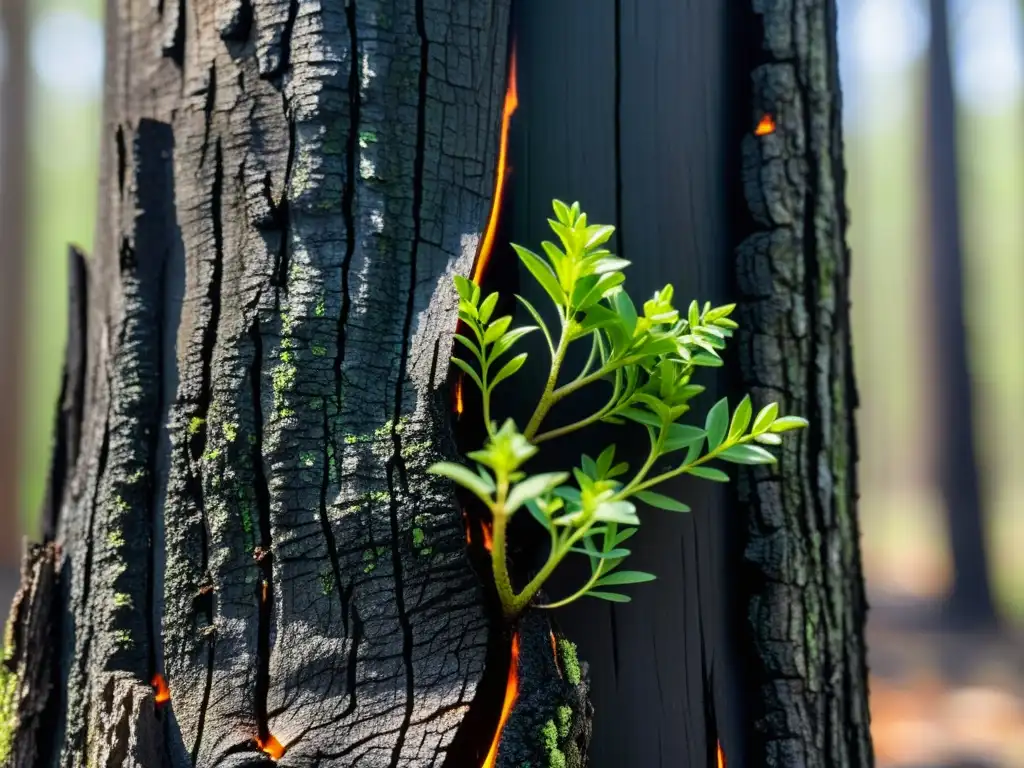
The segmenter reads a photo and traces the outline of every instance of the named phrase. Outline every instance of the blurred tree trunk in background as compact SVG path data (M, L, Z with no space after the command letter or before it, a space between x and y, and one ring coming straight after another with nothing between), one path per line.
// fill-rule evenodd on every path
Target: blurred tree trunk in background
M946 622L969 628L991 627L997 622L989 579L985 524L974 420L974 407L964 299L964 262L958 175L957 116L953 85L946 0L930 0L931 34L928 67L928 109L926 150L929 250L928 268L934 368L933 377L937 406L933 418L936 480L947 521L954 568L953 586L945 602Z
M21 362L24 333L22 303L27 221L27 139L29 70L28 53L28 0L4 0L0 5L0 31L4 36L6 59L0 90L0 598L7 604L17 583L17 566L21 548L20 521L18 497L20 460L18 448L21 422L19 394L24 374Z

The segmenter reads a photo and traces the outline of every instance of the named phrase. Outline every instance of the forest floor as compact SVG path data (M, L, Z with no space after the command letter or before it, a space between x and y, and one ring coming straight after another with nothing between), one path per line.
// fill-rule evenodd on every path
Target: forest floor
M1024 768L1024 631L1017 629L980 633L943 631L933 604L891 600L883 602L875 599L870 613L868 635L872 729L878 768Z

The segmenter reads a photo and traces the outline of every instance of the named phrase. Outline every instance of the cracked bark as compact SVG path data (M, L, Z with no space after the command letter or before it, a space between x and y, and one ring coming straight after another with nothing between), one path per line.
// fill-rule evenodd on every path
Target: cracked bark
M472 708L486 668L503 680L509 661L487 653L491 630L480 583L466 555L461 519L448 483L423 473L430 462L455 455L449 429L447 364L458 305L450 275L469 273L490 207L508 46L509 0L394 3L366 0L322 4L305 0L109 0L107 89L97 245L92 259L76 258L73 286L82 315L73 322L52 469L46 545L29 551L12 629L18 686L15 766L244 766L268 762L259 745L282 744L284 765L441 766L488 750L502 696ZM536 702L540 713L583 691L548 668L551 696ZM158 706L149 681L159 673L169 682L171 702ZM523 733L518 753L541 755L540 734ZM461 756L452 750L464 718L483 728L459 739ZM532 645L549 630L523 628Z

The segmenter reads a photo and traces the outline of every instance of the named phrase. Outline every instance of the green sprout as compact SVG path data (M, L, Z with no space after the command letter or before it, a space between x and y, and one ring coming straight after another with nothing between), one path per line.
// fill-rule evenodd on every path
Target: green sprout
M548 221L561 244L542 242L544 257L513 243L519 258L552 301L560 323L555 336L532 304L516 295L537 325L511 328L511 316L492 317L499 298L495 292L482 299L480 287L456 275L460 318L469 332L455 337L475 362L451 359L480 391L487 434L484 447L467 455L474 468L451 462L434 463L427 472L447 477L477 496L493 515L492 569L505 616L512 619L529 606L548 577L571 552L588 558L591 576L575 593L536 608L557 608L585 596L617 602L630 601L617 587L654 580L652 573L618 569L631 552L623 546L640 525L634 498L665 511L688 512L688 506L653 489L680 474L726 483L729 475L709 463L716 460L747 465L776 463L776 457L762 446L781 445L781 433L808 426L802 417L780 416L777 403L766 404L755 416L749 395L731 412L726 397L709 409L703 427L679 422L704 387L690 382L697 368L722 366L719 353L738 326L730 317L735 305L715 307L693 301L684 314L673 306L673 287L667 284L638 309L624 289L626 262L603 247L615 230L609 225L589 225L577 202L570 207L557 200L553 203L556 219ZM585 455L573 470L530 475L524 467L544 443L600 422L623 424L629 420L645 427L650 445L647 458L636 471L615 458L616 445L608 445L595 459ZM523 336L540 329L550 354L550 370L543 392L524 431L509 418L500 426L491 418L491 396L496 386L517 373L528 359L525 352L500 361ZM512 585L508 570L506 533L510 518L524 507L550 533L550 549L546 563L521 590ZM599 381L611 387L606 402L592 414L569 425L542 429L551 410L569 396ZM563 365L571 344L589 341L590 355L575 376L563 376Z

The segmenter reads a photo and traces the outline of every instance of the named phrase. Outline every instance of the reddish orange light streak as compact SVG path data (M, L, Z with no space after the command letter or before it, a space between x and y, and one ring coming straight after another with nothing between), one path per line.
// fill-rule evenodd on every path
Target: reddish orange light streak
M463 397L463 374L460 372L455 384L455 411L457 416L461 416L464 410Z
M510 54L508 82L503 107L494 195L484 236L473 271L471 279L475 284L479 285L493 251L507 174L508 166L507 160L509 131L512 116L518 106L518 100L515 47L513 43ZM464 410L463 393L463 375L460 371L454 386L454 410L457 417L461 416Z
M269 733L265 741L257 737L256 741L261 750L269 756L275 761L281 758L285 752L285 748L274 735Z
M553 631L549 631L550 637L550 641L554 662L560 678L562 676L562 671L557 648L557 642L555 634Z
M155 694L154 698L157 705L163 705L171 699L169 688L162 674L156 672L151 681L151 686L154 688Z
M765 114L761 119L756 127L754 132L755 136L764 136L775 132L776 128L776 124L773 116L769 114Z
M491 746L482 768L496 768L498 751L502 733L509 717L518 695L518 669L519 639L518 632L512 635L511 659L505 697L498 726Z
M483 541L483 544L486 551L491 552L492 550L492 527L490 523L483 522L481 525Z
M717 749L717 760L718 768L726 768L726 763L724 753L721 746L721 742L718 742Z
M504 102L499 146L498 163L493 201L484 238L472 277L473 282L479 285L489 259L492 253L507 173L507 158L508 140L511 118L518 106L515 45L513 43L510 55L508 82Z

